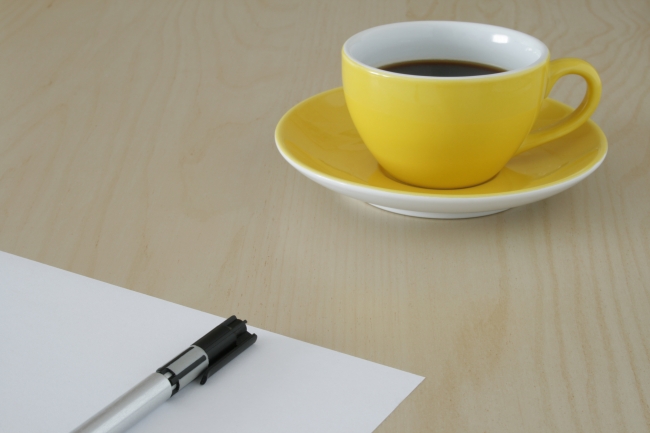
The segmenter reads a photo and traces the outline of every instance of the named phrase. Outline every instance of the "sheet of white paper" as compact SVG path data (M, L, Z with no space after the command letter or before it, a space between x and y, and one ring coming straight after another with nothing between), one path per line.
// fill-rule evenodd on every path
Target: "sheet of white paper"
M0 432L65 432L71 430L177 354L224 319L12 255L0 251L0 370L3 376L0 388ZM301 432L372 432L421 381L422 377L255 328L248 327L259 336L254 345L208 380L206 385L191 384L134 427L131 432Z

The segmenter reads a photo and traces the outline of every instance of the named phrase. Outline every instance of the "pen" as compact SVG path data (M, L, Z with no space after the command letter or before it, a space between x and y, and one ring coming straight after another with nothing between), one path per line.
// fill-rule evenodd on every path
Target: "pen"
M256 334L251 334L247 331L246 322L233 315L201 338L188 348L78 427L71 433L118 433L126 430L193 380L200 376L200 385L205 384L208 378L254 343L257 338Z

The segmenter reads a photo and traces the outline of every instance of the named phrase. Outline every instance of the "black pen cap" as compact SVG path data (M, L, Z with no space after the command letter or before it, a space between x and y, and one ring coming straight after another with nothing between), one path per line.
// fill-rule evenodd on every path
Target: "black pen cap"
M242 334L247 334L246 321L239 320L233 315L195 342L194 345L199 347L204 350L208 357L210 364L218 360L225 354L231 350L236 346L238 337Z
M205 384L208 378L241 353L255 342L257 338L256 334L251 334L247 331L246 322L238 319L234 315L226 320L193 344L204 350L208 356L209 360L209 367L200 375L200 381L201 385Z

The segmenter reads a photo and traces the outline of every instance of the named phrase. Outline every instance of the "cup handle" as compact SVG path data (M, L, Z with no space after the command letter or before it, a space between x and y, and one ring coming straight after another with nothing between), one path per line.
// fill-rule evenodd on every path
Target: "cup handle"
M583 60L575 58L565 58L550 61L548 80L544 97L546 98L558 79L566 75L575 74L584 78L587 84L587 90L581 103L571 114L554 124L530 132L525 140L515 154L519 154L539 145L567 134L576 129L587 121L596 108L600 100L602 88L600 77L594 68L590 64Z

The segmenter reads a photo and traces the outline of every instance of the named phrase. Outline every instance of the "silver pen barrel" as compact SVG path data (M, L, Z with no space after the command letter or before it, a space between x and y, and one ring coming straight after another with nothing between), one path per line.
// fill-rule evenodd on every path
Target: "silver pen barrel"
M173 388L167 377L159 373L153 373L133 388L124 394L73 431L72 433L119 433L125 431L158 406L171 397Z
M231 316L198 340L194 344L102 410L71 432L74 433L120 433L126 430L189 383L201 375L200 385L205 384L208 378L253 344L257 340L257 336L248 332L244 321Z
M204 350L196 346L192 346L152 374L74 430L71 433L119 433L125 431L158 406L164 402L203 372L209 365L208 358Z

